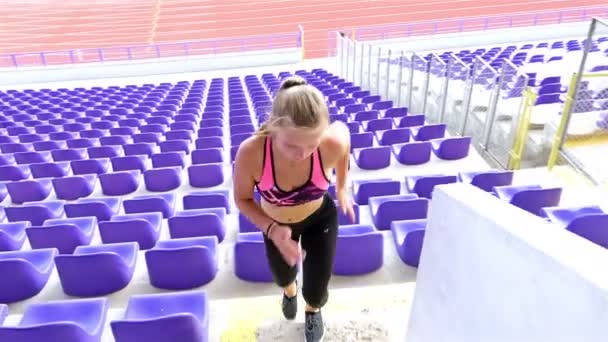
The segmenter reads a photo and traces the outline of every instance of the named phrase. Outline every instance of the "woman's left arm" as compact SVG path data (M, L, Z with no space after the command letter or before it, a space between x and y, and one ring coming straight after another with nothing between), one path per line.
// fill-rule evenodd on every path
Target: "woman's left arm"
M350 164L350 160L351 140L350 131L347 125L340 121L336 121L330 125L332 139L335 144L335 152L338 156L336 166L336 196L342 211L350 217L353 224L355 220L355 215L351 198L349 195L347 187L348 175Z

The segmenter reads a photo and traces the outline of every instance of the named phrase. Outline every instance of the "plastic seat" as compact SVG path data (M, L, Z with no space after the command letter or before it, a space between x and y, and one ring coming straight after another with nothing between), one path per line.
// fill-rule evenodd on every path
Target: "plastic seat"
M367 132L363 133L359 133L351 134L351 153L354 149L368 147L372 147L373 145L373 137L374 139L373 133Z
M392 145L391 148L392 153L400 164L405 165L420 165L426 163L430 161L432 148L431 143L422 141L424 142L410 142Z
M5 185L12 202L16 204L21 204L27 202L41 201L46 199L50 194L52 189L51 178L40 178L42 179L23 180L8 182Z
M43 163L37 163L29 165L31 173L34 178L44 178L59 177L63 177L69 174L70 170L70 164L67 162L47 162Z
M190 289L205 285L214 279L218 271L218 240L216 236L208 236L191 238L175 239L163 241L159 241L155 247L147 251L145 255L151 285L162 289L177 290ZM175 265L182 265L176 268Z
M509 186L500 186L494 187L494 192L497 196L497 197L514 205L535 215L541 215L540 209L544 207L551 207L558 206L561 198L562 188L558 187L552 187L544 188L539 185L511 185Z
M471 137L467 136L465 137L458 137L446 138L434 139L430 140L432 144L432 148L435 155L439 158L445 160L455 160L464 158L468 156L471 143Z
M189 155L190 151L190 141L186 140L170 140L166 141L162 141L158 143L161 152L173 152L182 151Z
M120 171L116 172L99 174L99 178L103 194L107 196L119 196L129 194L135 192L139 188L141 172L140 170L130 170L128 171Z
M379 111L375 110L371 110L367 111L363 110L351 115L353 121L356 121L360 122L372 120L380 118L379 117Z
M396 129L382 130L376 131L375 134L377 140L380 145L386 146L396 144L405 143L409 142L410 136L410 130L407 128L394 128Z
M32 297L38 294L45 286L55 266L54 259L58 252L57 249L51 248L49 249L42 249L22 251L18 251L0 252L0 274L5 275L10 275L10 277L4 277L0 284L0 303L8 304L24 300Z
M200 164L219 163L223 163L223 148L209 148L207 149L197 149L192 152L192 164L195 165Z
M124 317L110 322L111 329L116 342L130 342L149 341L162 342L185 341L198 341L205 342L209 340L209 304L205 292L199 291L195 292L166 293L158 294L132 295L129 300Z
M591 215L602 214L606 214L602 208L597 205L585 205L581 206L563 207L558 206L552 207L545 207L540 209L539 215L546 218L555 223L563 227L567 226L575 219L582 216Z
M62 217L64 213L64 201L50 200L42 202L31 202L25 203L19 206L9 206L4 208L5 213L8 220L10 222L28 221L33 225L42 225L45 220L49 219Z
M215 191L197 191L186 194L183 198L183 208L186 210L195 209L218 208L224 208L227 214L231 214L231 210L228 196L229 194L228 190L217 190Z
M404 117L408 115L408 107L393 107L395 108L390 108L386 109L384 116L384 117L395 118Z
M110 168L110 162L109 158L103 158L99 159L75 160L70 162L71 169L74 175L99 174L107 173Z
M141 213L117 215L112 216L109 221L104 221L99 223L99 230L102 242L106 244L130 242L138 242L140 250L146 250L154 247L160 235L161 224L163 217L161 212L148 212L146 213Z
M97 197L95 198L82 198L76 201L65 203L64 207L66 216L69 217L83 217L92 216L96 217L99 222L109 220L113 215L117 214L120 208L121 199L117 197Z
M78 246L90 244L97 226L97 219L94 217L83 217L79 218L55 219L47 219L42 226L33 226L26 228L26 233L32 249L51 248L57 248L60 254L71 254Z
M492 170L487 171L475 172L463 172L459 173L459 178L461 182L465 183L469 183L487 192L492 192L494 187L499 186L504 186L511 185L513 180L514 172L512 171Z
M396 195L400 194L401 188L400 182L387 178L381 179L359 180L353 180L353 196L356 203L360 205L367 205L370 197L379 196Z
M447 126L446 124L430 124L426 125L414 127L410 127L413 138L417 141L428 141L430 140L444 138Z
M93 192L97 183L97 175L93 174L86 175L81 175L57 178L52 179L52 184L57 198L61 200L75 200L81 198L90 196Z
M148 157L145 155L132 155L128 156L113 157L110 160L114 172L137 170L143 172L147 169L146 165Z
M0 252L11 251L17 251L21 249L25 241L26 237L25 229L30 226L30 222L14 222L12 223L0 223Z
M222 138L220 137L212 136L214 137L205 137L197 138L195 141L195 148L198 149L219 148L223 148L224 146Z
M123 151L122 146L116 145L106 145L104 146L99 146L87 147L87 151L89 158L109 158L118 157L123 155Z
M223 165L220 163L214 163L212 164L208 164L192 165L188 167L189 182L192 187L201 188L207 188L217 186L223 184L224 182Z
M384 253L383 246L383 238L382 233L376 230L370 225L352 224L354 225L339 226L334 263L333 273L337 275L348 276L367 274L375 271L381 268L383 264L383 257Z
M68 148L70 149L56 150L52 150L51 153L52 157L55 162L67 161L82 160L87 158L87 149L83 148Z
M432 193L435 186L442 184L456 183L458 180L456 175L436 174L428 174L430 175L408 176L406 178L406 187L410 193L416 193L418 197L432 199Z
M28 152L17 152L13 154L14 159L17 164L25 164L44 163L48 163L52 161L51 153L47 151L39 152L33 151Z
M103 333L108 307L107 298L94 298L90 299L74 299L28 304L19 323L15 326L0 326L0 341L23 342L51 342L67 341L90 342L99 342Z
M153 154L151 157L152 167L155 168L172 167L177 166L182 168L185 167L185 160L184 160L186 153L183 151L176 152L169 152Z
M85 297L104 296L120 290L126 287L132 279L139 249L137 243L132 242L84 246L77 247L72 255L65 254L56 256L55 261L61 285L65 294L72 296Z
M136 143L124 145L123 147L124 155L126 156L130 156L143 155L149 157L154 153L155 149L155 144L148 142L136 142Z
M596 213L592 214L586 214L580 215L572 219L566 227L567 230L605 248L608 248L608 214L602 213Z
M31 177L31 168L27 165L7 165L3 166L0 166L0 181L16 181L25 180Z
M181 186L182 182L182 168L178 166L170 167L155 168L145 171L143 175L144 181L145 186L148 191L153 192L164 192L176 189Z
M169 232L172 239L181 238L207 236L217 236L219 243L224 240L226 233L226 227L225 222L226 210L223 208L209 208L205 209L193 209L180 211L176 212L174 216L168 219Z
M390 224L394 221L427 218L429 200L425 198L419 198L413 194L407 194L405 195L395 195L371 197L369 200L369 204L373 223L378 230L386 230L390 229Z
M259 232L238 233L234 248L234 259L235 275L242 280L252 282L272 282L273 278L272 273L269 267L264 240L263 233Z
M174 215L176 200L176 195L173 191L169 193L146 195L139 195L129 198L123 200L123 206L126 214L161 212L164 219Z
M353 150L353 155L356 163L359 168L365 170L376 170L386 168L390 166L391 156L391 148L388 146L379 146L377 147L358 148Z
M391 229L393 240L399 256L402 261L406 264L413 267L418 267L427 223L427 219L419 219L415 220L392 221L391 225Z

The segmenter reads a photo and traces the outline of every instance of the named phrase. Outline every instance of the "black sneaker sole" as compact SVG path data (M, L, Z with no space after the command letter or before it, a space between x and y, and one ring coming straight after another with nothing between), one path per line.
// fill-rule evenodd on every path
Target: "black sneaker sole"
M296 318L297 314L297 300L298 294L297 285L297 281L295 282L296 286L296 293L297 294L292 297L291 298L287 297L285 293L283 293L282 304L282 311L285 318L285 319L289 320L293 320ZM287 309L291 309L292 310L287 310Z

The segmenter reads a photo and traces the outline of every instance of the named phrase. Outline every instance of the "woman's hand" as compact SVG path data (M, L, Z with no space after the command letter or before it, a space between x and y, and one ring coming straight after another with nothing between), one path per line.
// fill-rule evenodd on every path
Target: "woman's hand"
M343 213L348 216L353 224L355 223L355 213L351 196L350 196L345 188L336 190L336 197L339 203L339 206Z
M297 263L301 258L301 251L297 242L291 239L292 231L290 227L285 225L275 224L271 229L270 233L268 237L275 245L283 257L286 263L291 267L297 264Z

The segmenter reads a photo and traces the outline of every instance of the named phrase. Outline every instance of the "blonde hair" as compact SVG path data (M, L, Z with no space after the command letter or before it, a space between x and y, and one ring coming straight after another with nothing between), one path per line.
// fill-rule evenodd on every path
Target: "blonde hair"
M324 96L317 88L307 83L306 80L298 76L291 76L284 81L281 86L275 97L270 114L266 121L257 130L256 135L268 135L272 127L285 122L296 127L315 128L324 121L329 122L329 113Z

